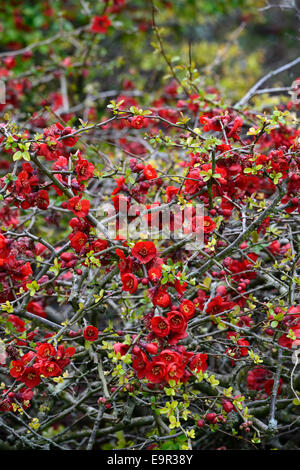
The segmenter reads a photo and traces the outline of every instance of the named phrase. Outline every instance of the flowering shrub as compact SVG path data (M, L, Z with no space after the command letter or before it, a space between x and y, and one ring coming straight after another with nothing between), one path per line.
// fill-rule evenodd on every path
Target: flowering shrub
M300 132L297 125L298 102L290 101L284 93L276 105L262 98L261 108L253 106L251 101L263 81L231 103L219 88L205 83L199 74L190 51L190 65L175 66L177 58L170 59L156 23L156 9L121 0L113 0L92 7L90 2L75 2L75 11L61 23L66 36L54 32L51 20L58 14L47 2L39 2L41 24L34 27L50 30L49 40L32 41L32 29L16 7L7 6L7 14L12 13L17 40L9 39L0 55L0 74L6 86L6 102L1 104L0 253L0 371L1 379L0 416L0 444L10 448L57 449L91 449L140 448L145 449L294 448L295 444L283 437L295 435L300 401L300 377L297 369L300 340L299 248L300 188ZM98 70L104 66L109 77L122 59L122 51L114 51L112 38L127 28L138 35L150 31L157 57L165 61L170 77L151 94L138 91L133 77L122 80L118 91L97 93ZM142 220L161 235L166 227L162 212L170 209L169 237L152 237L147 233L124 237L124 221L137 224ZM201 232L204 241L191 248L188 224L194 233ZM101 213L106 202L111 206L114 215ZM105 222L112 222L116 230L113 238ZM22 44L21 31L27 32L29 43ZM184 236L179 241L175 235L182 226ZM170 2L160 2L165 9L173 11ZM141 20L143 7L148 16L145 24ZM170 211L176 205L180 211Z

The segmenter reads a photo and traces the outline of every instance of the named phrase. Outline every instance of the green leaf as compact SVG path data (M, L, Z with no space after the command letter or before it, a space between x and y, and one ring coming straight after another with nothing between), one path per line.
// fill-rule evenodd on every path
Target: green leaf
M18 151L14 153L13 157L13 161L17 161L21 159L22 157L22 152L20 151Z

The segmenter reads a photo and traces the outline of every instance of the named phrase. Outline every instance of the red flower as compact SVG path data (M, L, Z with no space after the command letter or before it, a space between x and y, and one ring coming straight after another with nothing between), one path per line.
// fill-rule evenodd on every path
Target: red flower
M146 179L149 180L157 178L157 173L155 169L155 168L151 167L153 166L149 164L145 166L143 170L143 174Z
M240 132L241 129L243 125L243 119L239 116L234 119L234 121L228 127L230 130L229 134L228 132L228 137L232 137L235 140L239 140L239 137L237 133Z
M38 358L43 359L47 359L51 357L56 355L56 351L54 347L49 343L42 343L44 344L40 344L37 349L37 354Z
M79 231L74 234L69 235L70 243L71 246L77 253L78 251L79 253L86 243L88 239L87 235L84 233L80 231Z
M24 354L24 356L22 356L22 360L25 365L29 364L35 356L35 353L32 351L27 352L29 353Z
M25 367L21 359L16 361L12 361L12 366L13 366L10 370L10 375L15 378L19 378L23 373L25 369Z
M248 354L248 350L247 346L249 346L249 342L243 338L241 338L236 341L237 346L231 347L227 349L226 349L225 353L229 353L230 357L234 358L238 358L247 356ZM226 336L228 340L229 339L233 341L233 339L237 336L237 332L228 332Z
M148 270L148 277L150 281L155 282L156 282L161 278L162 270L160 266L155 266L157 267L153 267Z
M145 376L150 382L155 383L160 383L164 378L166 370L166 366L165 366L164 362L154 361L153 362L149 362L146 367Z
M17 268L11 273L11 277L16 280L23 281L27 279L32 273L32 269L28 261L24 264L22 264L22 261L16 261L15 259L16 264L15 268Z
M13 325L17 330L17 331L21 333L25 331L25 322L21 319L15 315L14 314L10 314L8 318L8 321L12 323Z
M140 129L144 124L144 120L143 116L134 116L130 121L131 126L136 129Z
M171 300L169 295L165 289L160 288L153 296L152 298L152 302L154 306L159 306L165 308L169 305Z
M221 296L216 296L207 304L206 309L206 313L210 315L212 315L220 313L226 310L227 304L222 298Z
M38 195L36 203L38 208L44 210L48 208L49 204L49 196L47 191L45 190L40 190L39 192L38 190Z
M210 233L216 228L216 224L215 222L211 220L209 216L204 216L203 225L203 229L204 233Z
M179 353L170 349L166 349L162 351L161 352L158 357L159 361L165 362L167 366L168 364L175 362L180 362L180 360L181 358Z
M97 328L91 325L90 325L85 328L83 335L86 340L92 342L97 340L99 332Z
M149 362L146 355L143 351L140 350L136 355L135 359L133 360L132 365L133 369L137 372L137 376L140 380L141 379L145 377L146 369L147 365Z
M243 338L242 338L238 340L237 343L240 346L246 346L244 347L240 347L239 350L239 355L242 357L244 357L248 355L248 350L247 346L249 346L249 342Z
M127 291L129 291L131 294L136 292L138 285L138 280L134 275L130 273L127 273L121 276L121 280L123 284L122 290Z
M199 353L195 355L194 356L190 363L190 368L192 371L201 372L199 371L204 372L207 368L207 362L206 364L207 358L207 354Z
M247 384L249 389L254 390L259 390L263 389L265 384L270 377L272 373L263 367L255 367L255 368L249 371L247 377Z
M179 295L182 296L184 293L186 289L187 285L187 283L179 279L181 274L182 273L178 272L175 279L174 286L174 287Z
M222 127L220 121L220 116L216 116L212 118L207 117L209 116L203 115L202 115L199 120L201 124L204 124L203 131L206 132L207 132L211 130L216 131L222 131Z
M142 242L137 242L134 246L131 251L132 255L139 260L143 264L147 263L156 257L157 252L154 243L150 241L145 241L147 242L140 241Z
M201 176L199 168L195 168L190 170L185 181L184 187L185 189L185 193L189 195L191 195L195 193L199 190L200 184L200 180Z
M0 411L3 412L11 411L12 410L12 406L10 401L8 400L10 399L6 399L2 400L0 398Z
M130 256L126 257L123 251L119 249L116 249L116 253L120 258L120 262L118 263L118 267L121 273L124 274L130 272L131 272L132 258L131 260Z
M105 15L101 16L95 16L92 20L90 27L90 31L94 32L95 33L100 33L105 34L108 28L111 24L111 20Z
M65 351L64 349L64 356L67 357L72 357L75 353L76 351L74 347L68 347L68 349L67 347Z
M185 371L183 365L182 365L177 362L171 362L167 367L165 377L165 379L168 383L170 380L174 380L177 382L183 376Z
M180 189L175 187L177 186L168 186L166 189L167 202L169 203L175 197L179 190Z
M76 216L81 217L86 217L88 214L90 207L90 201L83 199L81 200L79 196L75 196L68 201L67 208L71 210Z
M94 165L91 163L87 161L89 160L79 158L75 170L77 174L77 179L79 182L84 181L89 179L93 176L94 170Z
M116 194L126 187L125 182L125 178L126 177L122 176L116 179L117 187L112 191L112 195L114 195Z
M97 239L92 243L91 248L95 253L98 253L105 250L107 247L108 249L108 244L107 240L101 239Z
M130 347L128 344L122 343L115 343L113 346L115 354L121 353L120 354L121 356L125 355Z
M170 332L170 325L169 320L161 316L157 316L153 318L152 319L151 324L153 332L157 335L155 336L163 337L167 336Z
M179 308L180 312L182 312L187 320L191 319L194 315L195 311L195 306L193 302L189 300L185 299L180 305Z
M37 368L33 367L27 367L21 377L21 381L25 383L25 384L28 388L32 388L40 384L41 381L40 376L40 372Z
M187 326L187 323L185 317L181 312L176 311L172 311L168 313L167 317L169 321L170 326L170 330L175 333L181 333L185 331Z
M46 361L41 365L40 370L41 374L45 376L46 377L53 377L61 375L62 370L61 369L56 362L50 361Z
M74 355L76 351L74 347L69 347L65 349L66 348L62 345L59 345L57 351L57 362L58 366L62 369L67 366L70 362L70 359L68 359Z
M23 195L28 194L32 192L32 186L38 182L37 178L32 176L30 173L25 170L23 170L18 174L18 178L15 183L15 187L18 194L22 194Z
M130 199L127 197L123 195L117 195L112 198L114 207L117 212L126 213L127 213L130 207Z
M179 190L179 188L172 186L168 186L166 189L167 203L169 203L177 194Z

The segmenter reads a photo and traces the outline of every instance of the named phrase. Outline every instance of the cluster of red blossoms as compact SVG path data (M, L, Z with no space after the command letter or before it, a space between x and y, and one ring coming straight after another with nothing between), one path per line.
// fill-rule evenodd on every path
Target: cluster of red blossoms
M10 375L18 381L25 385L16 391L8 390L3 390L0 399L0 411L5 412L10 411L14 411L14 405L18 406L21 404L24 409L30 407L30 400L34 397L33 388L41 384L41 378L57 377L61 375L65 367L70 363L70 358L75 354L75 347L70 347L66 348L62 345L58 346L57 351L50 343L37 343L36 351L30 351L21 357L18 350L11 344L6 347L7 356L13 358L10 364ZM9 315L9 321L12 322L19 332L25 331L24 322L14 315ZM27 344L22 341L17 341L18 345ZM31 340L36 334L32 331ZM30 339L27 334L27 339Z
M137 290L138 284L149 285L149 293L154 307L158 306L168 310L163 314L156 314L150 313L145 316L145 324L150 331L146 339L150 341L146 345L133 347L133 360L132 367L136 371L138 378L146 378L152 383L168 382L172 378L176 381L187 381L193 370L206 370L206 355L200 353L195 355L186 351L184 347L176 344L181 340L187 337L187 329L188 323L194 316L197 311L202 312L206 303L205 311L209 315L217 315L227 310L230 311L237 303L230 300L227 290L223 285L217 288L217 295L208 302L208 294L202 290L198 290L198 295L194 300L182 299L187 283L178 281L161 284L162 266L164 260L159 257L154 242L137 242L131 249L131 256L126 256L122 250L117 248L116 252L120 258L119 266L123 290L133 293ZM234 274L233 278L245 290L254 273L249 269L252 262L248 260L240 261L227 258L226 265ZM249 342L239 337L234 341L235 345L225 351L232 360L248 355ZM179 305L172 305L168 288L175 288L180 299ZM125 354L130 347L118 342L115 346L115 351ZM239 323L240 326L251 326L251 317L242 316ZM170 364L166 364L164 358L164 351L169 351ZM228 339L234 340L236 336L235 331L227 334ZM143 277L139 278L136 274L144 265ZM158 348L162 351L150 359L149 352L157 354ZM238 272L244 272L248 268L248 273L240 277ZM240 305L244 305L245 301L241 298ZM178 354L182 356L178 361ZM218 273L214 273L217 278Z
M90 27L90 31L94 33L99 33L106 34L108 28L111 24L111 20L105 15L101 15L103 16L97 16L93 17Z
M25 354L20 358L11 362L10 375L19 381L24 383L26 387L31 389L40 384L42 375L47 378L52 377L57 377L61 375L64 368L70 363L70 359L75 353L75 347L70 347L66 348L62 345L58 346L57 350L49 343L37 343L36 351L31 351Z
M134 357L132 365L133 368L136 372L139 379L146 378L151 384L156 384L164 382L168 383L172 380L184 383L193 375L191 371L198 372L206 370L207 366L206 360L208 355L204 354L194 354L185 350L184 346L177 346L176 350L174 349L164 349L156 356L151 358L152 360L148 359L145 352L140 349L140 350L133 351Z
M249 389L252 390L259 391L264 390L266 394L270 396L273 389L274 381L272 378L272 373L268 370L263 367L256 367L249 371L247 377L247 384ZM283 382L280 377L279 384L277 394L279 395L281 392L281 387Z
M23 409L30 407L30 401L33 397L33 392L31 388L22 387L18 392L15 392L4 389L2 392L2 399L0 396L0 412L4 412L13 411L14 404L18 405L21 404Z
M169 344L175 344L181 339L185 338L187 335L186 331L187 325L188 320L193 317L195 310L195 306L190 300L186 300L180 305L178 310L176 310L176 307L172 307L172 310L166 314L166 317L159 315L152 318L151 323L151 328L153 333L158 337L167 339Z
M204 372L207 368L207 355L200 353L195 354L191 352L186 351L185 347L181 345L163 348L159 346L158 342L154 341L146 343L140 341L132 348L132 367L135 371L139 380L145 378L150 382L147 387L151 388L155 384L159 384L168 383L172 380L178 382L184 383L197 372ZM127 353L130 346L123 343L115 343L114 348L115 354L120 353L121 356Z
M164 316L149 314L145 316L145 324L151 330L146 339L150 342L136 344L132 349L133 359L132 366L139 379L146 378L152 385L172 380L185 382L193 375L191 371L205 371L207 367L207 354L187 352L183 346L176 344L187 335L186 331L188 321L193 318L196 308L194 303L187 299L183 299L178 307L170 305L171 299L167 291L169 287L175 287L181 298L185 288L179 281L166 283L162 289L160 285L163 260L157 256L157 251L153 242L136 242L131 251L132 257L126 256L122 250L117 249L116 251L120 258L119 266L123 288L131 293L136 291L139 281L144 285L153 284L149 291L154 306L165 308L169 306L170 310ZM113 348L122 355L128 351L129 346L122 343L116 343ZM145 267L148 277L143 277L140 281L131 271L139 271L141 265Z
M264 172L271 176L274 172L281 174L279 182L288 177L287 193L281 201L287 213L299 212L300 166L294 155L299 148L297 141L299 133L281 125L260 138L261 153L255 156L235 151L231 145L236 141L246 146L251 144L251 140L241 138L244 120L231 109L226 112L217 108L201 114L199 120L204 132L219 132L220 141L215 150L216 164L211 163L209 154L192 153L179 164L187 169L187 177L180 187L167 185L158 175L158 171L150 164L144 163L142 159L132 158L129 163L130 169L135 178L135 184L131 187L124 176L116 178L116 186L111 195L115 210L120 214L123 207L128 212L133 201L145 203L152 190L161 189L168 203L178 196L191 200L197 198L204 203L205 213L203 220L204 241L206 244L217 227L219 215L225 223L236 209L235 201L242 206L249 196L260 194L263 200L277 191L270 178L266 178ZM178 342L187 337L188 322L199 312L222 319L226 318L226 313L237 306L242 308L246 305L248 285L258 276L253 266L260 256L248 251L248 244L244 241L239 247L240 257L226 257L222 262L222 269L211 272L211 277L222 282L226 274L230 274L231 285L235 285L236 291L219 284L213 297L203 290L198 290L193 300L183 299L187 284L181 281L179 272L172 281L162 284L162 266L168 258L159 258L155 244L149 241L137 242L130 251L125 240L123 250L117 248L118 264L123 290L133 295L140 286L146 286L154 308L158 307L164 311L154 314L154 309L145 318L145 323L149 330L148 338L151 351L140 346L134 348L134 368L140 377L146 377L150 382L159 383L172 377L183 382L193 368L193 360L197 355L179 349ZM43 141L32 144L32 149L38 157L44 157L50 166L55 180L45 184L44 175L29 162L23 162L15 178L8 182L4 177L0 181L1 188L5 187L9 194L4 204L14 206L17 210L35 207L41 211L50 209L49 192L54 190L57 196L65 198L64 188L71 190L74 195L61 203L61 207L74 215L69 224L73 232L68 235L72 252L66 251L60 253L61 269L73 269L77 263L86 264L80 258L92 250L100 260L102 267L110 262L112 258L97 254L108 248L108 242L91 234L90 212L91 202L83 197L86 183L94 176L94 165L72 149L78 141L76 131L70 127L58 123L43 130ZM23 238L21 242L11 240L7 236L0 234L0 280L4 289L0 292L1 300L9 300L11 294L7 280L7 276L26 290L26 282L32 274L30 263L22 260L29 255L42 255L46 248L40 244L33 246ZM278 328L285 328L286 332L279 337L279 344L288 348L299 345L300 327L300 312L298 306L290 308ZM163 127L167 134L169 124L139 114L112 122L103 129L128 127L135 129L148 128L154 136ZM179 113L168 107L168 103L178 97L178 86L172 82L165 88L163 98L152 103L151 112L173 124L177 121ZM224 351L233 361L247 356L249 342L230 331L226 339L234 343ZM109 16L94 16L89 31L105 34L111 24ZM118 144L125 150L141 157L146 148L122 136ZM177 109L188 109L194 114L199 112L198 95L192 95L185 101L177 99ZM267 246L273 256L284 256L290 248L290 244L281 245L277 239ZM97 327L89 326L84 330L84 338L88 341L96 341L99 333ZM118 96L123 102L119 108L125 110L138 104L134 97ZM34 300L27 305L27 310L45 316L42 304ZM183 225L185 215L171 215L171 231ZM159 216L147 214L148 225L161 227ZM253 321L249 315L240 316L238 326L249 327ZM55 374L59 367L57 360L52 360L50 369L39 375ZM263 235L270 223L270 218L266 218L256 230ZM200 224L194 208L189 216L194 228ZM3 213L3 219L16 222L16 216L9 210L9 214ZM173 360L168 365L164 357L164 351L171 351ZM157 208L161 203L157 201L146 205L147 209ZM39 360L31 367L38 369L47 366ZM226 241L218 240L216 244L217 249L227 246ZM171 298L174 290L178 300L177 305L172 304ZM17 378L26 377L27 366ZM114 2L114 7L120 8L124 2ZM7 68L13 67L13 60L7 60ZM129 80L126 84L127 91L133 88ZM244 174L256 167L256 174ZM55 96L56 104L61 104L61 97ZM15 374L20 364L12 369ZM291 337L290 329L297 339ZM136 368L137 363L145 364ZM11 149L3 149L12 154ZM121 225L121 216L117 221ZM207 249L207 255L213 254ZM28 132L23 137L30 137ZM21 137L15 136L17 142ZM214 204L216 197L219 202Z
M2 288L0 294L0 301L5 301L13 298L11 287L12 287L9 281L9 277L14 284L20 287L26 288L25 284L33 272L30 264L28 261L24 262L23 259L17 259L16 256L21 252L26 252L26 243L22 242L12 241L0 233L0 281L2 284ZM31 250L27 251L31 254Z
M60 197L63 193L62 189L56 184L51 185L45 184L44 179L37 169L27 162L23 162L21 172L20 170L15 181L8 181L4 178L0 178L0 188L5 187L10 194L6 201L18 208L27 209L32 207L36 207L41 210L46 210L49 206L49 189L53 188ZM70 151L70 147L74 146L78 140L77 136L72 136L73 129L69 127L64 127L59 123L48 128L44 129L44 136L47 143L36 143L32 144L32 150L39 156L43 156L50 161L54 160L53 167L55 181L67 188L69 184L68 179ZM83 191L85 187L81 182L89 180L93 175L94 169L94 165L81 157L80 152L76 152L77 162L73 172L77 175L71 179L71 188L75 195L65 206L81 217L85 217L88 212L89 206L87 207L86 201L80 201L80 198L76 199L78 192ZM6 151L11 154L11 149ZM16 136L16 141L20 140Z

